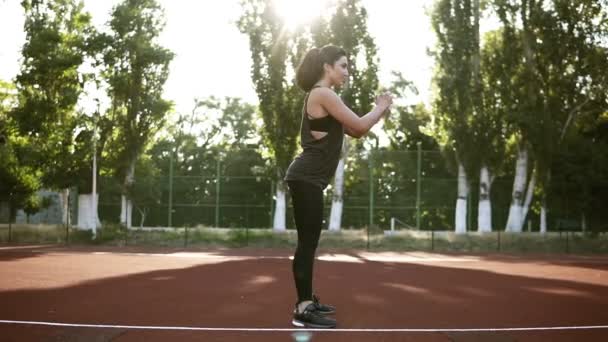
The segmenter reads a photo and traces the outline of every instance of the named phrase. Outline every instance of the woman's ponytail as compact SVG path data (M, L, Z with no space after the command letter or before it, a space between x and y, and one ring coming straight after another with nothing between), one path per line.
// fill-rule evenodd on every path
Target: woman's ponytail
M321 49L317 48L313 48L305 55L297 69L296 74L296 82L299 87L306 92L309 92L317 81L322 77L323 73L323 63L320 55Z
M296 73L296 82L299 87L306 92L309 92L318 81L323 77L324 69L324 64L332 65L342 57L347 55L344 49L331 45L327 45L321 48L314 48L308 51L297 68Z

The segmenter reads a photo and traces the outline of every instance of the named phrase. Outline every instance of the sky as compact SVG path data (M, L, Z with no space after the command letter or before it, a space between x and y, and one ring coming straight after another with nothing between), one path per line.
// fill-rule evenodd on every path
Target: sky
M190 112L196 98L229 96L242 98L246 101L254 104L258 102L250 75L251 62L247 37L239 32L235 24L240 14L239 0L158 0L165 9L166 27L160 38L160 44L172 50L176 55L170 66L170 75L165 87L165 97L175 103L176 113ZM413 81L420 93L418 98L410 100L427 102L434 60L427 55L427 50L435 45L435 38L426 12L433 0L361 0L368 11L368 28L377 45L380 62L378 75L381 85L386 86L392 81L391 71L400 71L406 79ZM23 28L23 11L18 0L0 0L0 79L13 80L19 71L20 51L25 39ZM101 29L109 19L111 9L119 0L85 0L85 9L92 14L94 24ZM301 6L311 0L280 0L290 2L285 8Z

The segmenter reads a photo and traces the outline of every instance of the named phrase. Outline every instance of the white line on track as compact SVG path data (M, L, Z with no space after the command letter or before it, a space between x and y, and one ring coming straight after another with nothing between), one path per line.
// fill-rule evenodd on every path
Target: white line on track
M315 329L289 328L225 328L203 327L171 326L149 326L127 325L89 324L64 323L54 322L28 321L10 320L0 320L0 324L35 325L61 327L96 328L111 329L155 330L175 330L225 332L284 332L307 331L340 332L364 332L369 333L390 332L394 333L413 332L498 332L521 331L587 330L592 329L608 329L608 325L570 326L538 327L491 328L468 328L464 329L456 328L414 328L392 329Z

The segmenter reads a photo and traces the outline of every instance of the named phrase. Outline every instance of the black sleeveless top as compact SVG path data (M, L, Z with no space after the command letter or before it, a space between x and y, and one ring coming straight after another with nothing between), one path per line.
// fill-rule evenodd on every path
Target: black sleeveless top
M289 166L286 173L285 180L292 180L305 181L319 186L323 189L329 184L335 173L341 154L344 135L344 128L340 122L330 115L323 118L315 119L310 119L307 110L307 103L310 93L308 93L305 98L303 107L300 134L302 151ZM316 130L325 131L329 133L320 139L315 139L310 132ZM311 130L311 123L316 126Z

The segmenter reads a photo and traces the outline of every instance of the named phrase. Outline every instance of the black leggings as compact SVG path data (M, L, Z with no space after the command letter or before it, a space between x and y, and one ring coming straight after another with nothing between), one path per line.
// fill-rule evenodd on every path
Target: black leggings
M298 241L292 265L294 279L298 297L298 303L312 299L313 292L312 288L313 268L315 254L319 240L323 222L323 191L320 187L308 182L298 181L288 181L288 185L292 200L295 221L297 232Z

